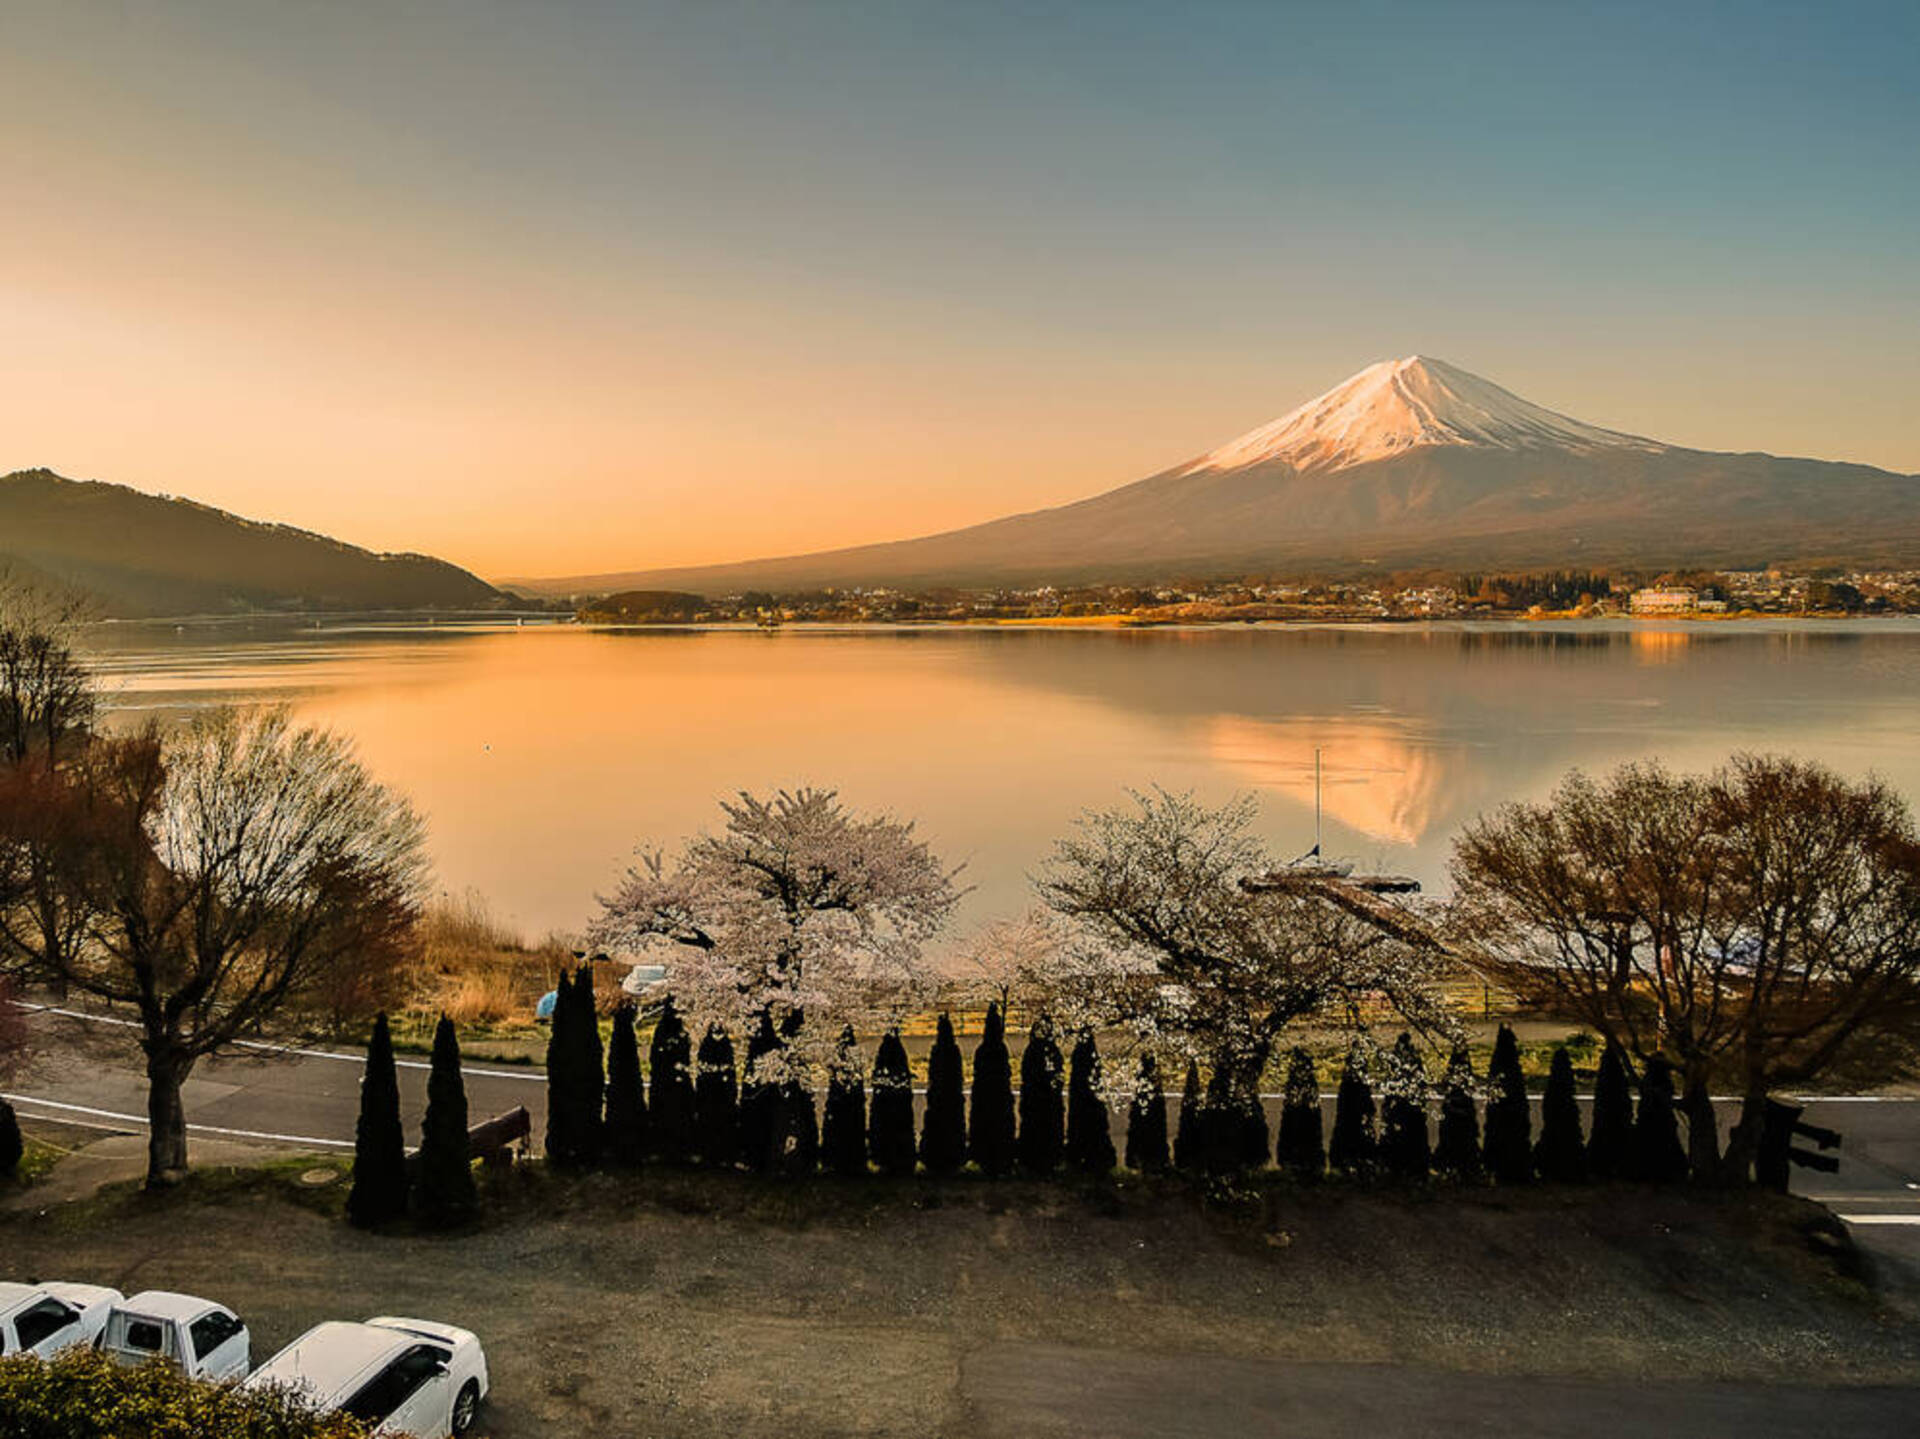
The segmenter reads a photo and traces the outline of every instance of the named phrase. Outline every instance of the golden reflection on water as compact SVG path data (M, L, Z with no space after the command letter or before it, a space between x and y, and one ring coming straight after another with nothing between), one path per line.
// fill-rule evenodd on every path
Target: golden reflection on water
M640 843L670 844L714 820L717 800L739 789L812 783L838 787L850 803L908 816L973 887L958 928L1023 910L1035 899L1028 877L1084 808L1120 803L1125 787L1158 784L1216 801L1249 787L1261 794L1261 830L1282 857L1312 844L1313 749L1325 751L1327 851L1441 881L1452 836L1475 813L1509 798L1541 796L1573 764L1598 769L1647 754L1699 768L1738 748L1793 749L1855 773L1877 768L1910 795L1920 792L1920 625L1785 631L1722 624L1693 635L1630 627L1402 628L1119 633L974 630L847 632L597 632L573 627L475 630L193 632L128 626L101 638L115 704L163 712L244 698L287 699L303 716L352 733L375 772L406 791L427 817L441 882L486 893L504 913L535 929L579 927Z

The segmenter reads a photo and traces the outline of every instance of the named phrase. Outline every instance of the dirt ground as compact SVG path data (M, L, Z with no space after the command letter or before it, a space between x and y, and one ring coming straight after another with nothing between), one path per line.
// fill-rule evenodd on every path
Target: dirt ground
M482 1430L501 1439L538 1435L945 1434L1021 1431L980 1412L1008 1383L992 1356L1099 1354L1110 1369L1183 1368L1290 1361L1581 1381L1743 1380L1861 1385L1920 1385L1920 1332L1906 1300L1872 1288L1841 1231L1819 1205L1755 1195L1716 1198L1632 1189L1396 1194L1278 1186L1209 1205L1177 1181L1094 1186L963 1181L767 1183L741 1176L668 1173L564 1182L533 1166L498 1181L482 1226L458 1237L359 1234L337 1219L342 1183L307 1188L320 1161L288 1161L265 1173L200 1175L183 1191L156 1199L123 1190L46 1212L0 1214L0 1269L17 1274L195 1291L231 1304L252 1322L259 1359L320 1318L408 1312L469 1326L484 1337L496 1387Z

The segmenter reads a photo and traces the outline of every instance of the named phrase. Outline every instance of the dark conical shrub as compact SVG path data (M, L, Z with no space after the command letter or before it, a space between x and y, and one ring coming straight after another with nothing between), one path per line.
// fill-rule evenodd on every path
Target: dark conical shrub
M559 976L546 1051L547 1094L547 1121L543 1145L549 1161L562 1168L579 1165L582 1142L578 1132L580 1107L576 1099L579 1091L578 1052L573 1035L576 1013L573 1003L573 972L564 969Z
M1367 1071L1367 1051L1362 1039L1356 1038L1351 1045L1337 1092L1334 1126L1329 1147L1329 1163L1336 1172L1351 1177L1365 1177L1373 1173L1377 1160L1377 1141L1375 1127L1375 1103Z
M1022 1056L1017 1145L1020 1167L1037 1176L1054 1173L1062 1161L1064 1145L1063 1080L1061 1055L1053 1036L1053 1026L1044 1013L1035 1018Z
M780 1174L792 1178L813 1174L818 1162L820 1134L812 1087L805 1077L792 1072L778 1087L776 1168Z
M695 1101L696 1151L701 1162L709 1167L728 1168L734 1164L738 1149L738 1103L734 1051L729 1035L717 1025L709 1025L696 1054Z
M780 1044L770 1013L763 1008L758 1014L747 1044L745 1063L741 1078L739 1112L739 1144L741 1160L754 1172L770 1172L775 1166L777 1154L777 1135L780 1127L778 1083L769 1078L769 1070Z
M1517 1040L1510 1026L1502 1024L1498 1032L1488 1072L1483 1161L1489 1174L1500 1184L1527 1183L1532 1177L1531 1111L1520 1062Z
M1664 1058L1656 1056L1647 1063L1642 1073L1635 1127L1636 1176L1644 1181L1657 1184L1672 1183L1686 1179L1688 1172L1687 1155L1679 1136L1671 1067Z
M1315 1069L1311 1055L1303 1047L1295 1047L1290 1053L1276 1155L1278 1165L1296 1180L1313 1181L1323 1178L1326 1166L1324 1124Z
M1173 1154L1174 1167L1184 1173L1198 1173L1204 1162L1204 1101L1197 1063L1189 1058L1179 1107Z
M868 1134L869 1153L875 1166L890 1176L912 1175L915 1165L915 1150L912 1082L906 1053L897 1029L888 1031L879 1045L872 1071Z
M1103 1080L1102 1067L1092 1029L1082 1029L1071 1054L1066 1141L1067 1160L1070 1166L1081 1173L1100 1175L1111 1173L1116 1161L1111 1130L1111 1119L1102 1089Z
M1454 1046L1444 1080L1434 1164L1440 1173L1456 1181L1470 1182L1483 1177L1480 1129L1476 1096L1477 1085L1468 1046L1462 1041Z
M607 1081L603 1132L605 1157L616 1166L629 1169L640 1166L648 1153L650 1138L638 1044L635 1029L636 1014L633 1004L623 1002L614 1014L607 1054Z
M693 1157L696 1136L690 1038L673 1000L668 998L654 1029L649 1048L650 1085L648 1126L653 1154L666 1163L685 1164Z
M461 1069L460 1052L453 1023L443 1013L438 1022L433 1043L419 1156L419 1170L414 1192L416 1210L422 1222L432 1228L451 1228L470 1220L478 1205L468 1143L468 1109Z
M1554 1050L1541 1111L1541 1134L1534 1153L1535 1166L1541 1178L1554 1182L1575 1183L1586 1178L1586 1150L1571 1058L1564 1046Z
M1710 1094L1704 1077L1696 1077L1687 1084L1683 1104L1687 1122L1687 1147L1690 1172L1695 1179L1704 1182L1716 1182L1721 1176L1721 1161L1717 1119Z
M1165 1171L1169 1163L1167 1105L1155 1057L1146 1052L1140 1059L1129 1110L1125 1146L1125 1163L1128 1168L1141 1172L1154 1173Z
M1232 1149L1232 1167L1237 1170L1257 1170L1266 1167L1271 1141L1271 1134L1257 1080L1234 1096L1225 1112L1230 1129Z
M358 1227L372 1227L401 1218L407 1213L410 1182L407 1167L397 1074L387 1017L383 1012L375 1019L361 1084L352 1184L347 1203L348 1220ZM5 1163L6 1120L11 1118L11 1109L0 1120L0 1173L10 1172Z
M1387 1059L1383 1134L1380 1152L1384 1169L1400 1179L1422 1181L1430 1175L1431 1161L1427 1109L1428 1083L1424 1065L1410 1033L1402 1031Z
M555 1165L567 1168L587 1167L597 1161L600 1149L604 1079L601 1045L590 968L584 965L570 975L561 975L548 1043L548 1125L545 1144L548 1157Z
M852 1025L844 1026L829 1068L829 1079L821 1138L821 1157L824 1168L841 1176L861 1176L867 1174L866 1101L861 1059Z
M947 1176L957 1172L966 1161L966 1122L963 1060L949 1015L943 1013L939 1018L935 1041L929 1055L927 1091L920 1148L920 1163L930 1175Z
M1633 1100L1624 1050L1616 1043L1609 1042L1604 1052L1597 1073L1587 1150L1587 1171L1593 1179L1608 1180L1632 1177L1635 1167L1635 1150Z
M1011 1057L1005 1041L1003 1016L997 1003L988 1005L983 1036L974 1054L968 1148L971 1161L989 1176L1000 1177L1011 1173L1017 1161L1014 1101L1011 1078Z
M0 1098L0 1180L12 1179L18 1174L24 1155L24 1141L15 1111L9 1102ZM370 1223L376 1221L360 1219L352 1215L351 1198L349 1212L355 1223ZM360 1163L357 1145L356 1158L356 1184ZM404 1212L405 1197L402 1189L401 1212Z

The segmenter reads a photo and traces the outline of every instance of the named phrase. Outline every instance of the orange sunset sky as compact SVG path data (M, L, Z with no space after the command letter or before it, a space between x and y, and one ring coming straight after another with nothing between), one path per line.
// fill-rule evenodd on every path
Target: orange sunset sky
M10 205L0 244L0 472L34 466L178 494L380 548L429 550L497 579L722 560L922 533L1075 498L1144 476L1265 421L1381 357L1435 353L1577 418L1704 448L1761 449L1920 470L1920 271L1913 6L1862 6L1849 22L1781 9L1733 33L1653 7L1521 22L1514 7L1339 7L1337 16L1262 6L66 5L7 6L0 167Z

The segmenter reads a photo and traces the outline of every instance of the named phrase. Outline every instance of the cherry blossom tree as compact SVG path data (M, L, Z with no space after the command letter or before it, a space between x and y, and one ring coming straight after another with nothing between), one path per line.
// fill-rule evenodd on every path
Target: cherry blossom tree
M955 878L904 820L852 811L832 790L803 788L762 798L745 792L723 805L724 829L690 840L676 857L648 850L603 905L589 936L601 948L656 954L669 968L669 985L683 1014L746 1035L767 1013L782 1043L758 1060L751 1082L787 1085L830 1057L843 1024L871 1031L927 1003L933 979L922 963L923 949L944 927L960 894Z
M1432 993L1439 954L1309 892L1249 892L1241 880L1267 873L1276 863L1253 832L1254 804L1248 796L1211 809L1191 796L1157 790L1132 793L1132 804L1085 815L1037 880L1041 894L1075 936L1069 948L1085 972L1075 992L1102 995L1106 1022L1126 1025L1149 1046L1194 1058L1210 1068L1209 1102L1254 1112L1260 1079L1286 1026L1309 1016L1357 1023L1383 1002L1419 1029L1446 1032L1453 1022Z

